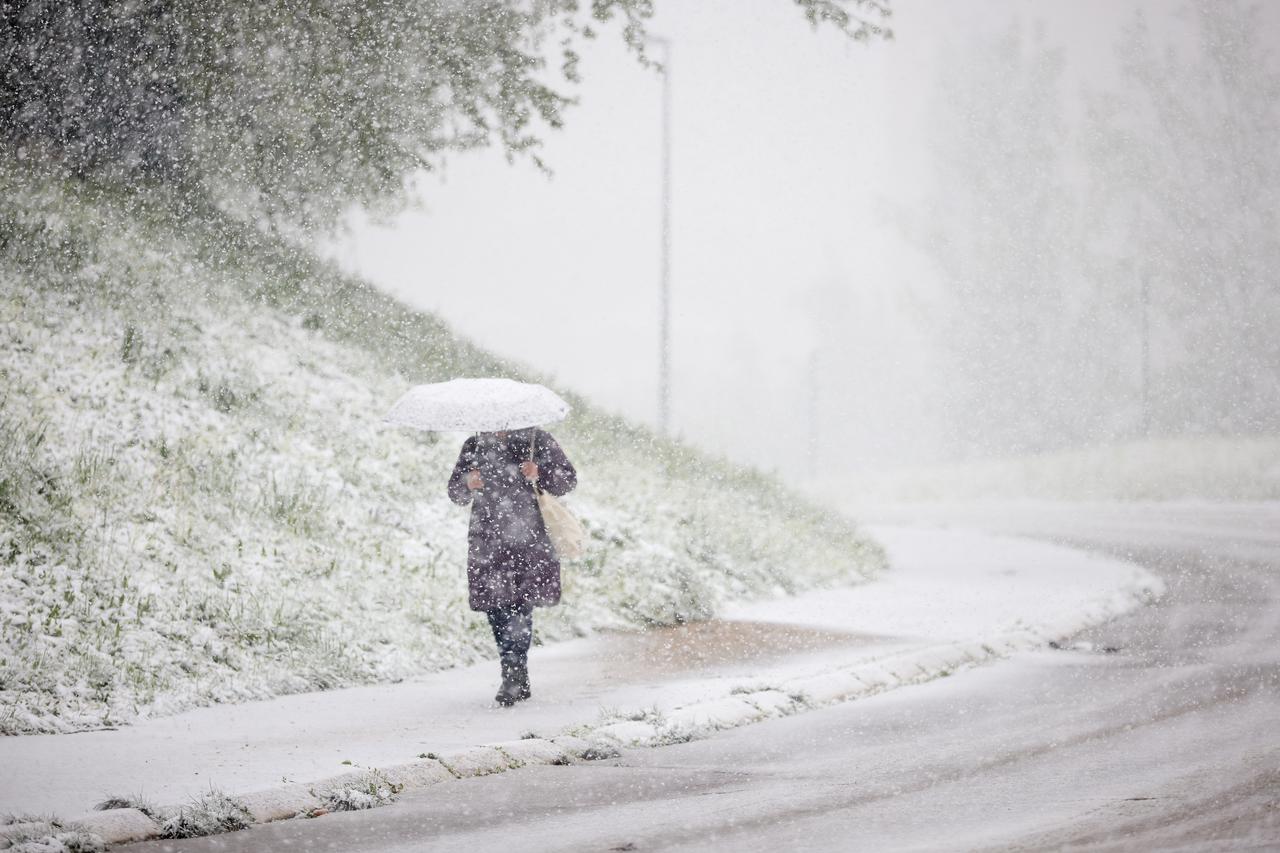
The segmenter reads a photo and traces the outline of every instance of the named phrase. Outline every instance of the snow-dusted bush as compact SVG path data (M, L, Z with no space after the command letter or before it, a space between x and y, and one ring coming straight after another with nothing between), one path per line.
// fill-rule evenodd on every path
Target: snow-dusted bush
M392 782L381 772L375 769L367 772L357 782L334 789L317 793L323 804L319 810L324 812L365 810L389 804L395 801L402 789L403 785Z
M212 790L180 808L161 823L161 837L174 839L201 837L246 829L253 823L252 814L241 802L217 790Z
M11 853L103 853L107 848L102 838L73 823L65 823L54 817L39 817L16 815L6 815L0 822L0 847Z
M151 801L145 798L140 794L135 795L109 795L93 806L95 811L105 811L117 809L134 809L157 821L163 821L164 817L160 808Z
M0 732L73 731L206 704L396 679L473 661L492 653L489 626L467 608L464 567L467 512L448 502L443 486L462 439L384 428L380 416L410 384L462 375L523 374L455 336L433 317L418 313L294 249L208 212L175 214L155 197L113 195L86 185L37 182L0 159L0 580ZM581 487L568 498L592 537L587 557L566 567L564 605L538 613L540 640L705 618L725 601L861 580L882 565L882 553L847 522L799 500L773 480L694 453L575 401L575 416L554 431L581 472Z

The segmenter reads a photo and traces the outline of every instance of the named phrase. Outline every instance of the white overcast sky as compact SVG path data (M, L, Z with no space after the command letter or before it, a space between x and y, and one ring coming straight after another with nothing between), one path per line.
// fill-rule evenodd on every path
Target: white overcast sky
M930 185L927 118L939 73L964 73L964 45L1018 26L1042 25L1046 41L1066 48L1068 90L1111 74L1114 34L1137 4L1106 0L1055 2L904 0L895 3L895 41L855 45L832 30L813 33L791 0L658 0L653 29L673 42L673 427L690 440L768 468L786 467L797 457L788 450L805 441L809 362L816 321L812 288L833 285L859 294L859 303L891 306L871 324L890 346L902 342L894 361L915 391L928 393L928 364L920 361L913 381L911 339L894 331L893 293L927 290L934 273L928 260L897 235L887 211L910 207ZM331 247L335 257L414 306L436 311L465 335L625 415L653 423L657 412L661 80L636 63L610 31L584 55L579 105L568 112L566 129L548 137L543 156L555 171L550 179L525 161L510 166L495 152L454 156L443 175L424 178L422 206L384 226L356 218L350 234Z

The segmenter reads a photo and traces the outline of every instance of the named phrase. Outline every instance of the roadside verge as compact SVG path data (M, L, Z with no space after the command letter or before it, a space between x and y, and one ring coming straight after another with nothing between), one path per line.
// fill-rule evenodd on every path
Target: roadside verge
M846 639L796 650L737 649L706 662L675 660L658 667L636 666L653 653L652 638L594 637L537 650L533 671L541 674L534 702L501 712L479 700L492 690L490 666L473 667L401 685L313 694L239 706L220 706L116 731L0 740L0 762L16 771L0 792L11 811L48 810L48 803L79 803L72 790L143 791L168 802L197 798L213 783L232 793L254 823L317 814L360 793L378 799L383 789L390 793L536 764L559 764L615 755L620 748L649 747L692 740L714 732L927 681L1069 637L1156 598L1164 589L1159 579L1133 564L1039 542L960 531L882 528L872 531L888 547L893 568L873 583L728 608L718 637L772 625L776 642L816 635ZM90 813L76 824L112 844L158 836L163 823L134 808ZM348 753L361 769L330 775L313 771ZM175 735L183 739L184 761L173 760ZM184 807L177 805L152 811L164 819ZM441 744L411 761L418 744Z

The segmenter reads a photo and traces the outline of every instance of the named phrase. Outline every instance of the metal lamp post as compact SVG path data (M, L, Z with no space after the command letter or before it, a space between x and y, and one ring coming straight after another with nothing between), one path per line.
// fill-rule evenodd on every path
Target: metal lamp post
M1150 434L1151 415L1150 402L1151 357L1150 334L1150 273L1144 270L1140 278L1141 327L1141 436L1146 439Z
M661 177L661 239L660 262L659 377L659 430L666 435L669 430L671 390L670 385L670 265L671 227L671 42L666 38L650 35L648 40L662 49L662 68Z

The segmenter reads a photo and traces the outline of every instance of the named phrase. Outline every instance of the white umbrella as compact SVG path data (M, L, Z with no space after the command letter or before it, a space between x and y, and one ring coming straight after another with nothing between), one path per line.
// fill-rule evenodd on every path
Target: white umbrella
M539 384L525 383L503 378L468 378L415 386L398 400L384 418L384 422L431 431L486 432L517 429L556 422L564 419L570 410L569 405L551 390Z

